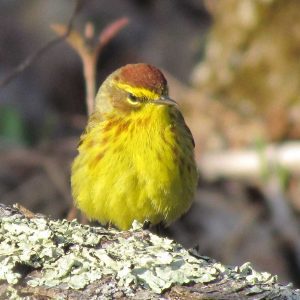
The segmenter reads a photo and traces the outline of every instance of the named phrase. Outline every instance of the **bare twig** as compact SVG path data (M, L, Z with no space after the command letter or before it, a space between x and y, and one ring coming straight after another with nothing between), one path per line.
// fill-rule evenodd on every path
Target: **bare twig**
M300 142L288 142L281 145L267 145L264 150L260 151L256 150L231 150L222 152L203 154L201 159L198 164L201 172L204 177L209 179L213 179L221 177L245 179L253 179L258 178L262 175L264 163L266 163L268 167L277 166L284 167L287 171L300 174Z
M75 7L71 16L68 23L66 32L61 36L54 38L30 55L21 63L10 72L5 78L0 81L0 88L2 88L9 84L12 80L25 70L36 60L40 57L51 48L62 41L63 40L69 35L72 29L75 18L86 0L77 0L75 6Z
M289 247L293 249L297 266L294 266L299 269L300 265L300 245L298 225L297 218L293 213L292 209L289 206L289 202L284 193L281 182L275 172L274 173L263 187L263 191L271 212L272 221L272 225L276 232L278 236L280 243Z
M115 21L110 24L100 33L99 38L99 42L96 48L96 55L99 56L100 52L103 48L105 46L117 35L117 33L127 25L129 21L128 18L124 17Z
M71 31L67 39L67 41L79 56L82 62L83 66L84 79L86 88L86 104L88 115L92 113L94 109L94 103L96 88L96 68L98 59L104 46L106 46L116 35L122 28L128 24L128 18L122 18L117 20L106 26L100 34L98 40L96 44L92 44L95 33L93 24L87 22L84 35L82 35L78 32L74 30ZM67 30L67 27L61 24L54 24L50 27L59 35L64 36Z

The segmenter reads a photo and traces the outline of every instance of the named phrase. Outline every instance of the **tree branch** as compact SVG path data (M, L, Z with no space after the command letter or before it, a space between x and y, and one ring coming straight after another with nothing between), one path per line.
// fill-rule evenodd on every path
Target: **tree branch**
M187 251L179 244L166 238L162 238L148 231L142 230L140 224L134 224L134 228L128 231L121 231L80 225L76 221L68 222L64 220L52 220L40 215L34 215L25 209L7 207L0 204L0 298L7 298L27 296L32 299L40 299L44 297L51 299L65 298L72 299L88 299L100 297L111 299L160 299L164 298L173 299L300 299L300 290L294 290L290 286L282 286L277 281L277 277L266 273L256 272L248 262L240 267L227 267L207 257L203 257L193 250Z
M198 164L201 172L205 178L214 179L222 177L229 178L250 179L262 177L265 168L272 170L277 168L275 167L284 167L287 171L295 173L300 173L300 146L299 142L288 142L281 145L272 144L265 147L261 150L231 150L220 152L203 154Z

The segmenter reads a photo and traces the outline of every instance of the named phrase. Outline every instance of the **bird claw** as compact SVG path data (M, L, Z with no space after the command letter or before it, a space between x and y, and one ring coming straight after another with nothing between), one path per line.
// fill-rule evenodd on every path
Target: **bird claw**
M145 220L142 227L143 230L147 230L150 229L151 223L149 220Z

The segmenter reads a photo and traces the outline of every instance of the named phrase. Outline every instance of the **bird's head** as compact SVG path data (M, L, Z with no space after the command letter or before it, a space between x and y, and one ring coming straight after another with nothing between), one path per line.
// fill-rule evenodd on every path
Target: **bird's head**
M172 106L176 105L176 102L168 97L168 87L166 79L160 70L153 66L141 63L139 64L129 64L116 70L104 81L100 88L96 98L96 111L97 111L103 114L113 112L111 111L122 113L128 113L141 110L150 105L165 105Z

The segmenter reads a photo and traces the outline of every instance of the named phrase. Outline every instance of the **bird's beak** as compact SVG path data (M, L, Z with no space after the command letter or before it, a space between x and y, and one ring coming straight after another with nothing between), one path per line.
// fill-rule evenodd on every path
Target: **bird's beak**
M176 102L172 99L166 96L162 96L162 97L158 99L153 101L154 104L160 104L165 105L176 106L178 105L177 102Z

